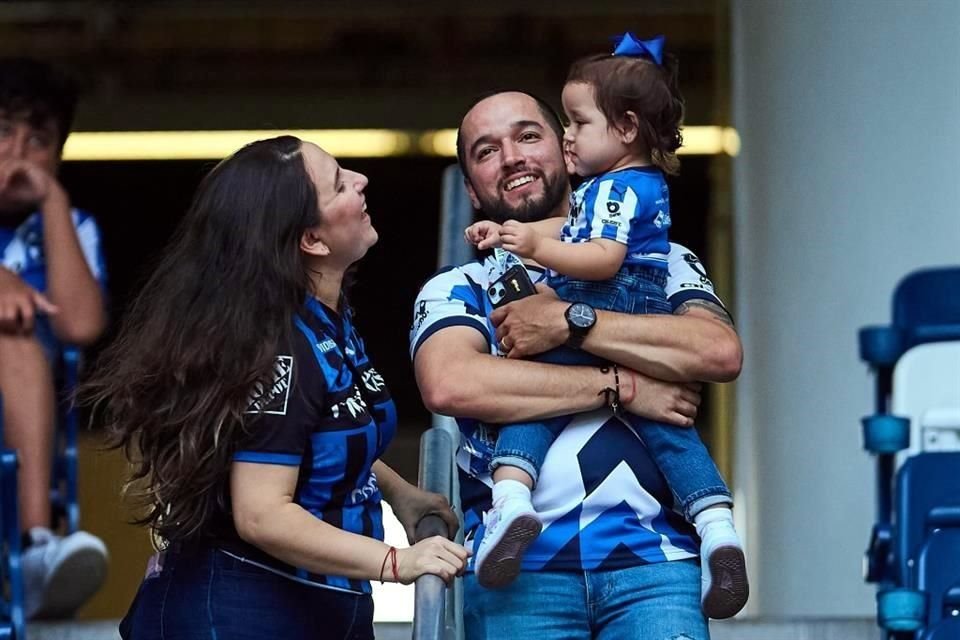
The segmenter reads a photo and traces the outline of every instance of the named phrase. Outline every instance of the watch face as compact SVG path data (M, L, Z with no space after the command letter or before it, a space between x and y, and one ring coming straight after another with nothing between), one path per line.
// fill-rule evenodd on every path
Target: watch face
M593 326L596 321L596 313L592 307L583 303L575 303L569 309L567 313L567 318L571 324L579 328L587 329Z

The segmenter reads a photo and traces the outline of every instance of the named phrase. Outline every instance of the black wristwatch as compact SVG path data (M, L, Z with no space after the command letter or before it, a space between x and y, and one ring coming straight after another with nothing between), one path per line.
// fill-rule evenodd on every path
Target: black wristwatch
M565 312L565 316L569 329L569 337L566 344L573 348L579 348L589 332L594 326L597 320L596 312L593 307L588 304L578 302L570 305Z

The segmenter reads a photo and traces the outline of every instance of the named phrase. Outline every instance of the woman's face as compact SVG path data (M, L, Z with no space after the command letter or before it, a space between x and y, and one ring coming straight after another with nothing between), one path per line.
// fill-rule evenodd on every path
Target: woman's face
M330 251L328 258L332 263L345 268L363 257L369 248L377 242L378 236L366 211L366 203L363 191L368 182L364 174L342 169L334 158L314 144L303 142L302 154L307 172L315 185L320 213L320 222L317 228L320 238Z

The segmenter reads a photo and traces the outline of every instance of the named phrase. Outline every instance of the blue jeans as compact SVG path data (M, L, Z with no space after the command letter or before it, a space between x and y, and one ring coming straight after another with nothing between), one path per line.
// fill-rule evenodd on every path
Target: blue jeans
M127 615L120 624L120 635L125 640L261 640L265 638L282 638L286 640L330 639L373 640L373 604L371 595L339 591L302 584L236 559L210 546L203 545L166 552L162 572L144 579Z
M535 638L539 640L618 640L632 638L643 640L709 640L708 625L700 606L700 568L697 560L677 560L604 571L522 572L512 584L502 589L481 588L473 572L464 577L464 628L466 640L502 640L506 638Z
M680 428L647 420L628 414L625 418L645 444L676 498L677 506L689 521L703 509L718 504L732 504L731 494L695 428ZM665 270L625 265L614 277L605 281L565 280L556 288L557 296L568 302L584 302L598 309L634 314L670 314L671 308L664 291L666 276ZM491 468L506 465L523 469L536 481L548 449L570 420L572 416L562 416L535 422L504 424L500 428ZM603 361L579 349L561 347L535 357L536 361L556 364L603 365Z

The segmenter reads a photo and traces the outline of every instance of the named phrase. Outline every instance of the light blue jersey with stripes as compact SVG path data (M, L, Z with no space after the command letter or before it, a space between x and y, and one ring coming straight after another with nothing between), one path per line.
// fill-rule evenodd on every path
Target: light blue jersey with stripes
M571 243L579 243L599 239L612 240L628 246L624 264L638 265L666 269L669 251L668 230L671 223L669 193L662 171L654 167L629 167L587 179L572 193L569 216L561 232L561 241Z
M44 239L43 218L41 212L34 212L16 227L0 226L0 265L16 274L32 288L42 293L47 292L47 260ZM72 209L71 216L81 251L94 279L104 288L106 279L105 263L101 247L100 232L94 219L90 214L78 209ZM50 358L55 358L62 346L45 315L37 318L35 334Z
M606 409L576 415L549 449L532 502L544 521L544 531L523 557L523 571L605 570L696 557L699 545L691 526L674 511L671 491L637 434ZM504 263L493 257L444 270L432 277L422 288L415 304L410 337L411 358L431 337L452 327L473 329L483 338L492 356L501 356L489 316L492 308L486 289L504 273ZM484 535L483 515L491 506L491 479L489 467L496 441L496 427L468 417L457 417L461 439L456 457L467 548L475 548ZM694 298L721 304L696 255L680 245L670 245L666 294L673 309ZM545 280L544 271L528 266L528 272L534 283Z

